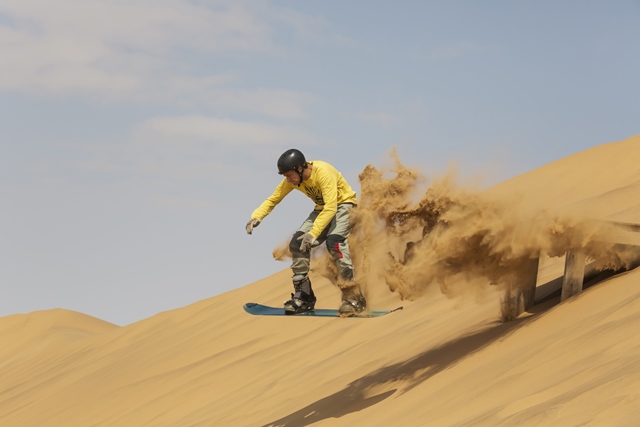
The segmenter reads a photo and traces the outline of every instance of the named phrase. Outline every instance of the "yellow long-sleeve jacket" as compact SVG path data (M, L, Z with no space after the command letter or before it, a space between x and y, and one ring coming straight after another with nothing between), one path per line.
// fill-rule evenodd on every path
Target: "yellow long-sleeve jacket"
M314 201L316 205L314 210L321 211L315 221L310 234L317 238L330 222L336 213L338 204L347 203L357 204L356 194L338 170L328 163L320 161L307 162L313 165L310 177L298 186L288 182L286 178L278 185L272 195L265 200L252 214L250 218L255 218L261 221L294 189L301 191Z

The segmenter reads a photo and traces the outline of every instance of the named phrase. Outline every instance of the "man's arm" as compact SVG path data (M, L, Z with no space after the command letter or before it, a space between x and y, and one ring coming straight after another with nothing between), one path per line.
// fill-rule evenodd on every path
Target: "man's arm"
M286 180L283 180L274 191L272 195L268 198L251 214L251 218L245 227L248 234L252 234L253 228L257 227L261 222L284 198L288 194L292 191L292 187L287 184Z

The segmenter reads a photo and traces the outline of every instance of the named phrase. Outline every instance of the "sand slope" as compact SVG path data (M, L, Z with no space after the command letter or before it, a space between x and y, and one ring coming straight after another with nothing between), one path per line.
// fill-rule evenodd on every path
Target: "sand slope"
M280 305L289 291L290 271L284 271L234 291L122 327L61 309L0 318L0 426L323 426L363 425L378 426L468 426L603 425L633 426L640 416L640 339L636 338L640 323L640 270L617 275L590 288L577 297L559 304L557 299L540 304L511 323L499 323L499 289L490 287L451 299L432 291L413 301L403 301L382 285L370 290L370 300L376 309L405 305L405 310L377 319L275 318L247 316L240 308L248 300ZM539 202L585 212L592 216L640 223L640 136L622 142L606 144L569 157L501 184L490 191L523 193ZM339 301L339 292L317 272L311 277L321 306L335 307Z

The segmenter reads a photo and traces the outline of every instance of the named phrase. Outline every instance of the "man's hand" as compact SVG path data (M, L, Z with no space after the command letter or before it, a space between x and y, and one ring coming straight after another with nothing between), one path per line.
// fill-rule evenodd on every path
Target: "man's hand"
M310 250L313 246L316 239L314 236L309 233L306 233L299 237L298 236L298 240L301 240L300 249L302 252L306 252Z
M252 218L246 225L246 230L247 234L251 235L254 228L258 226L260 224L260 220L256 219L257 218Z

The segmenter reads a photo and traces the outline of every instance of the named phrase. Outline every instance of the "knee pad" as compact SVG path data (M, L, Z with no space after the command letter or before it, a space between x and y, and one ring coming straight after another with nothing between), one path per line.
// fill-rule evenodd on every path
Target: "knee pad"
M302 284L305 280L309 280L307 276L308 275L299 274L292 276L292 279L294 286Z
M340 275L342 279L346 282L352 282L354 277L353 270L352 268L345 268L341 270Z

